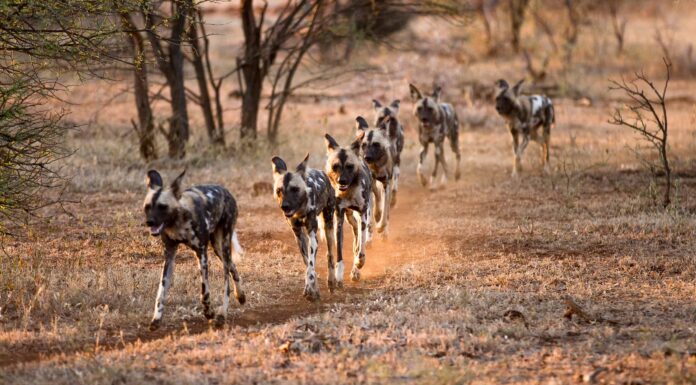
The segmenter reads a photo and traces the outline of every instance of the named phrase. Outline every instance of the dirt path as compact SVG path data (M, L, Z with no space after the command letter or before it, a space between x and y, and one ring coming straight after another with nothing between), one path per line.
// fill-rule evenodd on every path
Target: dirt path
M389 238L385 240L379 235L375 234L376 238L368 249L366 265L362 270L362 281L357 283L349 281L348 273L352 267L352 233L348 224L344 246L344 253L346 264L346 287L342 290L329 294L324 282L320 278L320 289L323 296L319 303L309 303L301 297L301 286L289 288L287 299L281 302L263 305L248 304L237 313L228 318L227 327L246 327L283 323L293 318L301 317L326 311L335 305L355 302L356 298L367 295L370 291L383 286L383 279L389 272L424 257L413 253L414 246L426 241L421 235L410 233L408 225L412 217L411 210L419 206L429 193L420 186L406 184L400 192L398 204L392 211L390 217ZM62 345L33 341L24 345L20 351L0 353L0 367L53 359L60 357L64 359L77 354L94 354L98 352L120 349L131 343L152 341L165 338L203 333L215 327L202 318L183 322L171 322L156 331L149 331L146 324L136 323L125 325L118 329L104 329L97 344L96 338L74 340ZM294 243L289 229L283 228L270 236ZM278 215L278 213L262 209L252 215ZM322 262L317 269L321 278L326 277L326 268ZM252 238L249 244L253 245L256 241ZM252 245L248 250L255 251Z

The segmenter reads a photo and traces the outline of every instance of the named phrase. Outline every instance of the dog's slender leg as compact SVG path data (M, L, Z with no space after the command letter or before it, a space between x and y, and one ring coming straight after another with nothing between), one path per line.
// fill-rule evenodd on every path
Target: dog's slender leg
M422 186L426 187L428 183L422 171L423 164L427 156L427 155L429 144L428 142L423 143L422 141L421 143L421 149L419 155L419 160L417 168L417 175L422 185Z
M518 163L521 163L521 159L522 159L524 152L526 148L529 143L530 138L528 133L523 133L522 136L522 142L518 145L517 150L517 159Z
M543 130L543 139L542 148L543 152L542 155L542 159L543 169L546 174L550 174L550 167L549 163L550 159L550 123L545 123Z
M364 246L363 251L367 245L371 244L374 235L374 231L376 224L374 221L374 217L373 213L374 209L375 201L371 195L366 205L365 215L367 219L366 223L367 227L365 233L366 236L363 239Z
M334 291L336 287L335 269L333 251L335 244L334 235L333 216L334 208L331 206L325 208L321 215L323 220L324 230L323 228L326 237L327 255L327 266L328 272L327 283L330 293Z
M307 239L302 227L302 223L298 221L292 221L292 229L299 247L303 261L306 267L308 262L307 251Z
M387 178L385 184L382 184L382 190L383 198L379 205L381 205L382 214L380 218L380 222L377 224L377 232L382 234L383 238L387 239L388 233L387 229L389 218L389 210L390 206L388 202L390 202L391 196L390 197L392 187L391 182L392 178ZM379 204L376 201L375 204Z
M392 179L393 179L392 184L392 190L391 194L390 207L394 207L395 206L397 201L398 183L400 175L400 167L398 164L394 166L394 173Z
M336 286L339 288L343 286L344 265L343 258L343 226L344 222L345 210L340 208L335 210L336 232L336 243L337 259L335 272L336 280Z
M461 175L460 166L461 157L458 138L459 136L459 124L456 120L455 123L450 134L450 144L451 150L455 153L456 159L455 172L454 174L455 180L459 180Z
M520 159L518 150L519 144L519 135L517 130L511 130L513 157L514 155L512 177L516 177L521 169Z
M198 249L196 253L199 260L199 265L201 276L201 300L203 307L204 314L207 319L211 319L215 316L214 312L211 308L210 303L209 271L209 267L207 251L207 244Z
M375 205L374 214L371 219L371 224L380 223L383 215L383 212L381 203L384 198L384 194L382 192L382 183L374 179L372 186L372 191L374 196L374 200L377 204Z
M320 298L319 292L317 288L316 265L316 256L318 247L317 236L318 226L316 217L310 216L306 219L306 223L309 241L309 245L308 262L306 268L305 286L303 292L303 296L308 300L313 302L319 300Z
M444 186L447 182L447 177L448 171L446 162L445 158L444 147L444 139L437 148L436 146L436 158L437 156L439 162L442 166L442 170L443 170L442 174L441 183ZM435 175L433 175L433 178L435 178Z
M346 218L351 227L353 231L353 255L357 254L359 250L359 233L360 235L359 229L358 220L356 220L356 212L352 210L346 210Z
M358 252L354 256L353 267L351 273L351 279L354 281L359 281L360 277L360 269L364 266L366 259L365 248L366 240L368 233L367 224L370 219L369 214L369 210L365 210L362 212L354 211L355 220L359 222L358 243Z
M156 330L160 325L168 292L173 276L177 246L176 244L165 245L165 262L164 260L159 286L155 303L153 318L150 324L150 330Z
M441 151L441 145L435 142L434 146L435 150L434 159L434 164L430 180L430 187L431 189L436 187L435 184L435 180L438 170L440 163L439 151Z

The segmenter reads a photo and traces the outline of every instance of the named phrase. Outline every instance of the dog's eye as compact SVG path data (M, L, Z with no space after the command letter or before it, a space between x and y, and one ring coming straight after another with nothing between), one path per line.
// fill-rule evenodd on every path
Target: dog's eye
M375 148L379 148L379 143L372 143L372 147Z
M294 186L290 188L291 192L295 194L299 193L300 189L298 188L300 187Z
M150 205L149 203L145 205L144 208L146 211L151 209L151 203Z
M340 166L339 164L335 164L332 166L332 170L335 172L338 172L340 170Z
M349 171L353 171L354 167L352 164L350 164L346 166L346 169Z
M157 204L157 206L156 206L158 210L162 211L166 211L168 207L167 205L163 204L159 203L161 204Z
M276 191L276 195L281 196L282 196L283 192L283 189L282 188L278 188Z

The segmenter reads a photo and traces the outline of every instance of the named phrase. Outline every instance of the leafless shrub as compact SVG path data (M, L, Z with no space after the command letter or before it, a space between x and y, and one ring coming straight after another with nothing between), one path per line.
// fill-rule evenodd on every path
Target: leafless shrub
M645 159L640 158L650 169L654 176L658 175L658 171L664 175L666 184L662 201L663 206L667 207L671 201L672 175L668 155L668 119L665 101L672 65L667 58L663 58L666 69L666 79L662 91L658 90L654 84L643 72L635 73L635 79L627 81L623 78L620 82L612 80L610 90L616 90L621 91L631 100L626 107L633 114L632 118L625 118L621 109L617 108L609 123L630 128L636 132L645 140L651 144L659 154L660 163L656 164Z
M63 183L64 179L53 166L55 162L70 154L63 146L63 138L67 129L61 122L64 112L52 112L42 106L47 97L26 81L18 81L8 86L0 85L0 219L15 221L21 220L24 214L31 214L40 208L55 202L45 197L46 190L59 188ZM1 220L0 222L0 234L4 232Z

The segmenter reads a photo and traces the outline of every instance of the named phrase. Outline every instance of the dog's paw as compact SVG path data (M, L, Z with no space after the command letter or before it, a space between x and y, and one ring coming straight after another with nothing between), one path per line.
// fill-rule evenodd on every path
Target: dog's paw
M351 271L351 280L355 282L358 282L360 279L360 270L354 266Z
M335 277L333 273L334 272L329 272L327 281L327 285L330 293L332 293L336 290L337 286L336 278Z
M218 314L215 318L215 327L217 328L221 328L225 326L226 322L226 316L222 314Z
M392 194L390 204L391 209L392 208L396 206L397 200L396 191L393 191Z
M423 174L419 173L418 176L420 182L423 187L427 187L428 185L428 181L426 177Z
M234 294L237 300L240 305L244 305L246 302L246 297L244 291L240 291Z
M320 296L318 291L317 288L312 285L305 285L303 292L303 297L309 301L311 302L315 302L320 300Z
M360 269L365 265L366 257L364 253L358 256L354 262L354 270L356 266L359 270Z
M456 170L454 176L456 181L460 180L461 176L461 174L460 170Z
M149 330L151 331L153 331L158 330L161 325L161 319L154 319L150 322L149 326Z
M215 317L215 313L213 310L209 309L208 309L204 311L204 315L207 320L210 320L214 318Z

